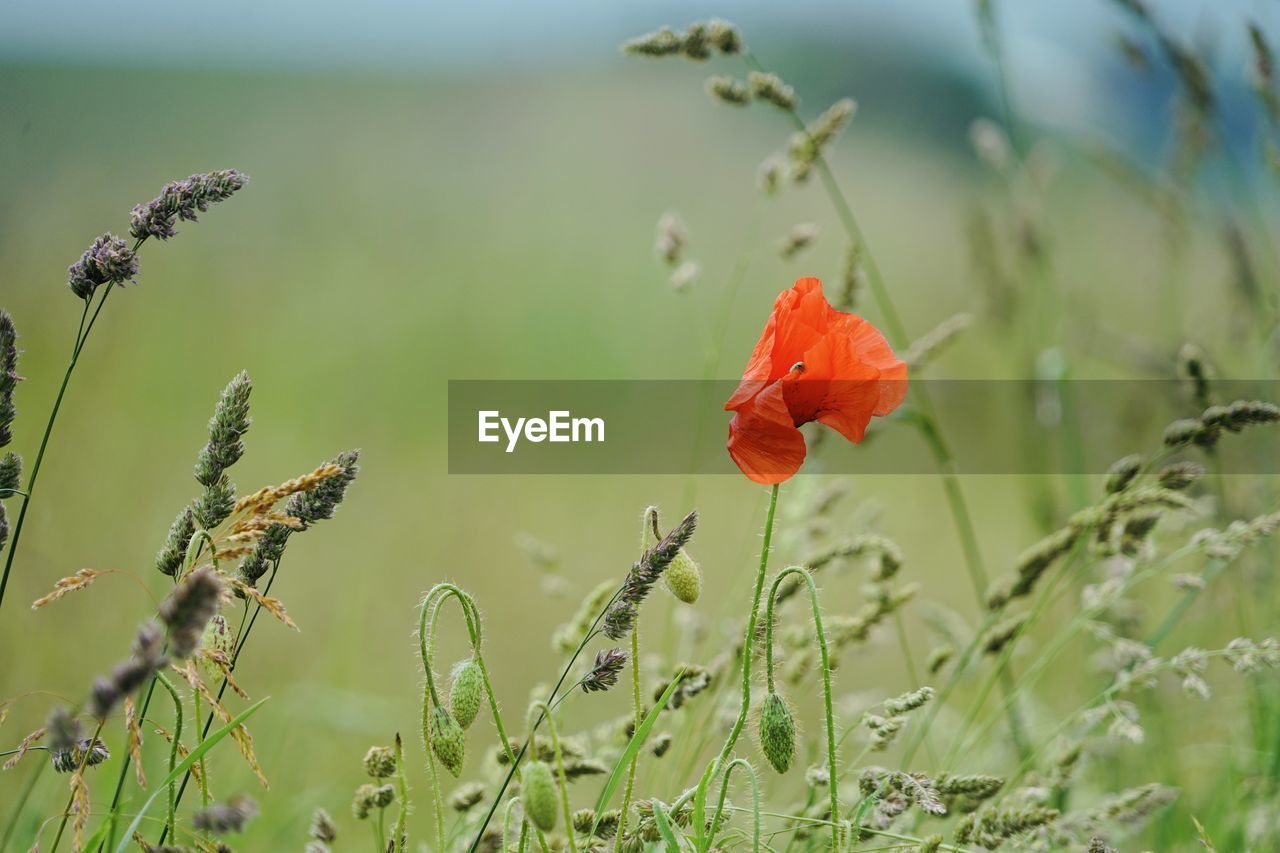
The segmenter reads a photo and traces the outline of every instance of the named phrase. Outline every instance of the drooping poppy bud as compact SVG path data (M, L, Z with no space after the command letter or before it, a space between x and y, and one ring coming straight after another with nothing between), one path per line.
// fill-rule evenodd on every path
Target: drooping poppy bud
M463 729L469 728L476 718L482 703L485 691L483 673L478 663L473 658L457 663L453 669L449 700L449 704L453 717Z
M702 574L700 568L685 549L681 549L663 574L667 588L676 598L687 604L695 604L700 594L702 586Z
M765 698L761 710L759 736L761 748L766 758L778 773L785 773L789 768L794 758L796 746L796 729L794 719L787 703L780 695L771 691Z
M432 751L440 762L455 778L459 776L465 759L465 734L462 728L446 708L436 705L431 711L429 723L429 732Z
M550 767L543 761L533 761L525 769L521 778L522 794L522 803L525 813L538 828L545 832L550 832L555 828L559 802L558 793Z

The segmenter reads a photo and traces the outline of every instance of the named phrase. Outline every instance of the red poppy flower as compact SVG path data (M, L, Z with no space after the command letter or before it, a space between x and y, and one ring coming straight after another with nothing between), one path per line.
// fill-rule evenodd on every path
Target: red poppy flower
M799 426L815 420L832 428L856 444L862 440L871 417L888 415L902 402L906 391L906 364L895 356L882 334L864 318L834 309L824 297L820 279L804 277L777 298L771 315L749 361L740 384L723 408L735 413L729 425L728 452L737 465L754 482L773 485L794 476L805 459L806 447Z

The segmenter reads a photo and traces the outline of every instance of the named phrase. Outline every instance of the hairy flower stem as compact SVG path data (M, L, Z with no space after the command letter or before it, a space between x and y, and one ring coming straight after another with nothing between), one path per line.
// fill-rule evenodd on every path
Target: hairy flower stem
M939 428L936 411L926 388L919 383L911 383L909 389L918 410L917 423L940 469L945 496L960 540L966 566L977 600L983 605L988 580L971 515L958 477L956 462ZM821 181L850 240L861 249L867 270L870 289L884 320L890 342L899 349L909 346L910 339L890 295L883 276L855 215L820 149L815 160ZM1008 717L1011 736L1022 755L1027 751L1021 721L1016 706L1010 706ZM807 133L806 125L793 108L785 111L800 133ZM763 72L763 66L747 51L743 58L754 71ZM1002 685L1007 695L1015 681L1010 674L1002 677Z
M171 775L177 763L177 759L183 728L183 701L177 689L169 679L161 673L157 673L156 679L168 692L174 704L175 722L168 762L168 770ZM170 834L176 836L176 827L175 820L177 803L176 796L176 779L167 784L167 813L166 826Z
M839 775L836 760L837 747L832 695L829 653L821 613L817 588L810 571L798 566L791 566L778 573L771 586L766 606L765 628L766 684L769 693L775 693L773 642L775 601L780 584L787 578L794 575L800 577L808 588L815 631L820 653L821 670L825 721L829 803L831 812L832 850L840 850L842 845L838 791ZM713 824L713 830L718 825L721 815L718 807ZM726 771L725 785L728 780Z
M739 757L730 762L726 769L722 787L721 786L716 812L718 824L719 817L726 809L727 796L731 774L735 767L740 767L747 775L751 785L752 793L752 812L753 820L752 849L753 853L759 853L761 842L761 812L760 791L758 779L754 769L746 759Z
M21 505L8 547L3 573L0 577L0 607L2 607L5 593L27 513L50 438L66 392L84 346L105 302L114 288L114 283L109 283L103 290L103 294L91 316L89 312L91 301L86 299L71 357L49 416L28 478ZM144 240L139 240L134 243L133 252L137 250Z
M728 772L727 763L745 724L750 711L751 699L752 654L756 639L756 628L766 578L780 486L775 483L771 488L751 609L745 633L741 652L742 670L742 696L738 715L720 753L709 768L696 795L699 802L705 804L706 789L704 784L724 768L726 777ZM682 797L673 808L680 804ZM726 778L721 784L728 782Z

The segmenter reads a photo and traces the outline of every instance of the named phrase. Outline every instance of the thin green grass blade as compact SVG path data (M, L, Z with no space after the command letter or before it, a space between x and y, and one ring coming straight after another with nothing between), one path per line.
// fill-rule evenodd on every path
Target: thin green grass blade
M679 853L681 848L666 812L666 805L655 799L653 803L655 823L659 833L666 844L669 852Z
M656 723L658 716L668 703L681 681L683 670L677 674L637 728L626 748L618 760L607 782L602 790L595 809L596 815L590 835L594 835L599 823L600 815L604 812L623 777L631 761L635 760L649 733Z
M202 756L254 713L270 698L265 697L247 708L225 725L212 733L181 762L155 787L152 793L143 804L125 831L115 853L124 853L133 842L133 835L158 796L182 775L188 771ZM95 837L104 832L106 827L110 822L110 817L94 833ZM92 844L86 844L86 849L92 849Z

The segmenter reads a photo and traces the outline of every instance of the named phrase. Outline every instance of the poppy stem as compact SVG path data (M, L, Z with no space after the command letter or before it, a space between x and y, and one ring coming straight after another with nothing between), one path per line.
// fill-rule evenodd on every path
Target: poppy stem
M752 606L744 638L741 656L742 664L742 697L739 712L728 738L713 765L712 777L719 773L720 768L724 767L741 733L750 710L751 696L752 656L760 608L766 577L780 484L774 484L771 488Z

